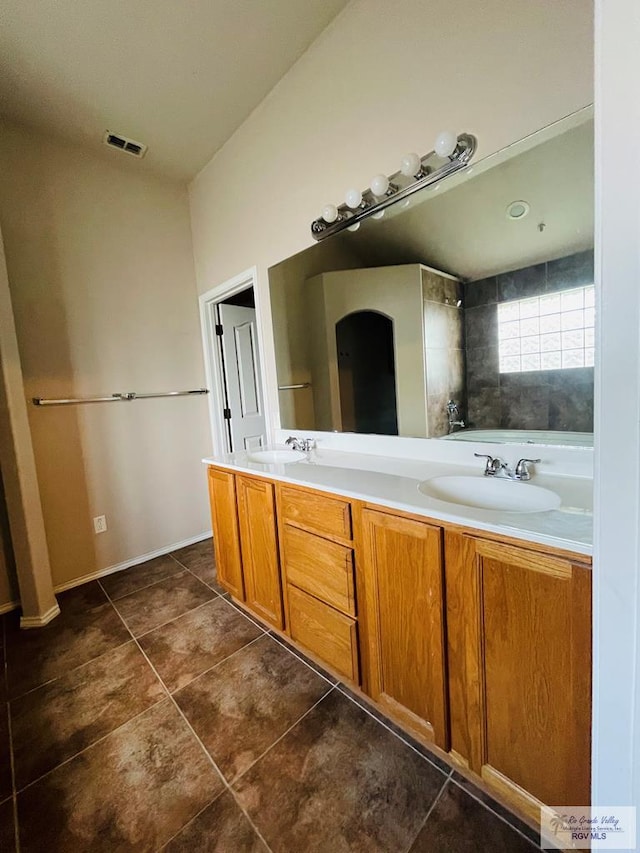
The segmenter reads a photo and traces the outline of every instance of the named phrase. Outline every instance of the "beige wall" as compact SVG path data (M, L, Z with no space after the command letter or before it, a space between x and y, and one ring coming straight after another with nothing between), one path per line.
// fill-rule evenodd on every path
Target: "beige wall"
M7 606L13 604L18 600L17 585L15 574L15 564L7 511L2 480L0 478L0 613Z
M337 357L336 326L339 320L351 313L366 310L378 311L393 320L398 433L404 436L427 437L426 380L424 356L424 329L422 311L422 286L420 265L414 264L401 266L328 273L320 277L324 293L324 304L326 331L324 364L316 365L316 369L321 368L328 369L330 380L333 424L327 429L343 429L340 414L340 388Z
M44 624L60 612L53 591L52 575L47 546L40 491L24 393L24 385L3 240L0 229L0 464L8 525L10 530L11 550L6 563L15 565L22 609L21 624L28 628ZM8 531L3 537L6 545L9 538Z
M186 189L136 172L134 160L113 165L70 146L52 142L6 125L0 135L0 212L26 395L47 397L95 395L120 391L162 391L201 387L204 379ZM58 585L197 535L210 528L201 457L211 450L205 397L41 409L28 407L54 582ZM105 513L109 530L98 536L93 533L92 517Z
M361 257L353 252L348 241L338 238L317 245L269 269L270 304L273 321L273 336L278 386L311 382L311 341L320 341L324 350L324 329L320 332L318 325L324 315L322 294L319 294L320 303L317 309L312 309L311 305L314 295L308 286L308 280L321 272L356 268L363 265ZM283 428L300 429L318 429L314 408L315 388L282 391L278 393L281 424Z
M478 135L480 158L593 101L592 4L587 0L485 0L463 0L454 7L444 0L401 0L391 5L385 0L354 0L349 4L192 183L190 193L196 272L201 293L255 263L258 270L258 286L267 290L267 268L311 244L309 225L327 201L339 202L349 186L365 187L374 173L396 171L400 155L408 151L428 152L439 129L469 130ZM277 407L275 371L267 333L266 365L273 407ZM268 306L263 319L270 322Z

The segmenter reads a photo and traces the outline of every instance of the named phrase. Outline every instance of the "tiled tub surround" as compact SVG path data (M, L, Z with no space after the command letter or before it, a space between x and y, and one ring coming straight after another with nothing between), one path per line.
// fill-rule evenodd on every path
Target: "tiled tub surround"
M462 306L463 284L455 279L443 276L428 268L421 268L422 284L427 400L427 437L435 437L446 435L449 428L448 424L447 403L452 399L459 405L461 413L466 407L464 331L464 312Z
M420 745L400 733L343 686L252 621L219 592L210 540L60 595L61 617L45 629L21 633L16 614L4 616L1 649L7 660L1 670L2 714L0 721L0 851L32 851L200 851L297 853L301 850L412 853L450 850L483 853L535 853L535 833ZM141 630L140 613L157 613L149 630ZM178 593L170 606L166 592L173 583ZM134 615L127 606L133 595L138 605Z
M593 250L580 253L469 283L464 285L466 352L467 419L470 426L477 429L488 428L576 431L593 432L593 368L577 368L561 370L545 370L517 373L499 373L497 306L506 301L527 298L593 284Z

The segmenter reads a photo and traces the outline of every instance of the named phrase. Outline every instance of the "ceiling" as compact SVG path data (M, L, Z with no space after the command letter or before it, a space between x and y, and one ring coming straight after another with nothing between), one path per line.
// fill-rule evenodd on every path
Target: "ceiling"
M67 0L2 0L0 15L0 116L73 141L77 145L94 146L114 157L134 161L131 156L102 147L102 137L106 129L150 146L141 167L185 181L196 175L338 13L347 5L348 0L215 0Z

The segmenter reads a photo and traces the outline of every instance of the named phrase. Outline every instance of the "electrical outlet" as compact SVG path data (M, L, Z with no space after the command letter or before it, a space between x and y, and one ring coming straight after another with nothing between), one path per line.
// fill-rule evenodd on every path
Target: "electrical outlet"
M107 524L105 515L104 515L93 518L94 530L96 534L108 531L107 530Z

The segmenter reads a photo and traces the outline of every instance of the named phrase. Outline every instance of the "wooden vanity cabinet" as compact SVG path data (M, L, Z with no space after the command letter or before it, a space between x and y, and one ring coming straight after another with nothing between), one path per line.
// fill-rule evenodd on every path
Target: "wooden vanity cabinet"
M366 625L368 693L385 710L407 728L447 750L449 746L445 671L444 599L443 592L442 529L429 523L365 507L361 512L358 537L358 569L362 573L363 607Z
M244 601L245 597L238 521L235 476L230 472L209 466L208 471L208 482L217 573L219 583L238 600Z
M237 504L246 604L259 616L278 629L284 629L283 607L278 548L274 484L262 478L254 478L240 475L236 477Z
M541 805L590 804L591 674L591 571L586 557L446 524L440 525L421 517L319 491L210 467L209 482L219 582L258 616L288 636L347 681L367 693L382 711L418 737L448 751L455 764L480 777L498 795L537 822Z
M452 756L476 773L497 792L537 820L541 803L587 805L590 801L591 672L591 570L565 554L542 552L447 530L445 553L449 684Z

